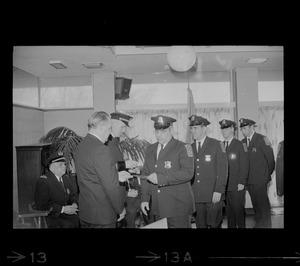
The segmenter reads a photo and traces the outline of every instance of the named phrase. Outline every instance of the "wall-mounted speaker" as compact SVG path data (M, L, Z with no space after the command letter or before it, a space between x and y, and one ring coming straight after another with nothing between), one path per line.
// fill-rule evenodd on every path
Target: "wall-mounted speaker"
M115 80L115 99L122 100L128 99L129 97L130 90L132 81L132 79L122 78L124 77L116 77Z

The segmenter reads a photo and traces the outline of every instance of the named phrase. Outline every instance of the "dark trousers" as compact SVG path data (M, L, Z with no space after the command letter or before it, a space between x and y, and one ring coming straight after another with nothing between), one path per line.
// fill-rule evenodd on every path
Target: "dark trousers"
M227 191L226 194L226 208L225 206L227 219L228 224L228 228L245 228L245 208L244 210L245 202L245 190L240 190L242 191Z
M126 200L126 214L124 220L125 218L126 223L125 227L128 228L135 228L135 222L138 215L141 210L140 206L141 202L141 201L140 197L133 198L131 197L127 197Z
M61 214L57 217L49 216L46 217L48 228L79 228L80 226L79 219L77 215L73 215Z
M86 222L80 219L81 228L116 228L116 222L108 224L94 224Z
M255 228L270 228L272 227L271 223L270 204L267 192L267 185L268 184L265 183L261 184L251 184L247 186L251 199L251 200L255 214Z
M167 217L167 221L168 229L173 228L191 228L191 226L190 215L183 215L185 216ZM154 221L156 221L162 219L160 216L156 215L154 215Z
M196 223L196 227L199 228L221 228L221 226L223 219L223 215L222 210L223 206L223 202L221 199L219 202L215 203L210 202L202 203L196 203L196 218L195 216Z

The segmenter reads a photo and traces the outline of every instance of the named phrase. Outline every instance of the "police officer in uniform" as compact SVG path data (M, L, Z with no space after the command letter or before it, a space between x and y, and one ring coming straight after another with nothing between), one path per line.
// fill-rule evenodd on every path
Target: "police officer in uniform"
M227 183L225 197L226 195L226 213L228 225L228 228L245 228L245 186L247 182L249 170L249 156L246 144L235 138L236 124L234 121L224 119L219 122L222 134L224 138L224 143L227 155L228 161L228 179Z
M227 158L224 145L221 141L211 138L206 135L207 127L210 123L208 120L200 116L194 115L189 117L190 123L189 125L194 139L195 140L192 146L194 154L195 164L195 174L192 183L196 206L196 228L221 228L223 217L222 211L225 197L225 188L227 180L227 171L228 169Z
M275 163L273 151L271 143L269 139L265 136L255 132L254 127L256 123L250 119L242 118L239 120L240 124L240 128L244 137L246 138L242 139L243 143L247 144L249 155L250 161L248 183L247 187L250 195L253 207L255 214L255 228L271 228L270 204L267 191L268 187L267 186L271 179L271 175L273 172L275 167Z
M66 169L66 160L62 152L58 152L51 155L46 162L46 164L49 170L46 174L40 177L36 185L34 198L37 209L43 211L49 211L49 215L46 217L47 223L49 228L79 228L79 220L77 215L78 209L78 197L67 175L65 175Z
M284 196L284 140L278 144L277 152L276 165L275 172L276 170L276 191L278 196Z
M112 132L109 137L105 144L109 147L112 153L113 158L116 162L119 171L132 169L138 166L138 162L133 160L125 160L122 152L120 148L120 137L125 133L126 127L128 127L133 117L123 113L115 112L110 114L111 118L112 128ZM124 219L117 223L117 227L120 228L124 227L131 228L135 228L135 219L140 209L140 205L139 184L136 179L137 178L133 178L127 182L120 182L124 196L126 209L126 214Z
M186 144L173 138L174 129L173 124L177 120L167 116L159 115L150 119L154 121L155 134L157 142L148 146L146 152L144 165L141 173L148 178L142 181L141 210L147 216L149 209L154 216L155 221L163 218L167 218L168 228L191 228L190 217L195 210L194 199L190 180L192 179L194 170L193 161L193 152L190 144Z

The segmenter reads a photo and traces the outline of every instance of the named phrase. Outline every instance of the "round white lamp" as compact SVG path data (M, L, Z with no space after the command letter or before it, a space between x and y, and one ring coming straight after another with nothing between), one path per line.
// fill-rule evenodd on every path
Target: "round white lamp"
M195 51L192 46L172 46L169 51L167 55L167 60L169 65L174 71L183 72L190 70L195 64L197 60L197 55Z

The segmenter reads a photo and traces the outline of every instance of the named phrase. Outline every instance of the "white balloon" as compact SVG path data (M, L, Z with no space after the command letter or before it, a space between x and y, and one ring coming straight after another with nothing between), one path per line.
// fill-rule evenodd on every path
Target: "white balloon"
M187 71L193 67L196 62L197 56L195 51L192 46L172 46L169 51L167 55L167 60L170 67L174 70L179 72L183 72Z

